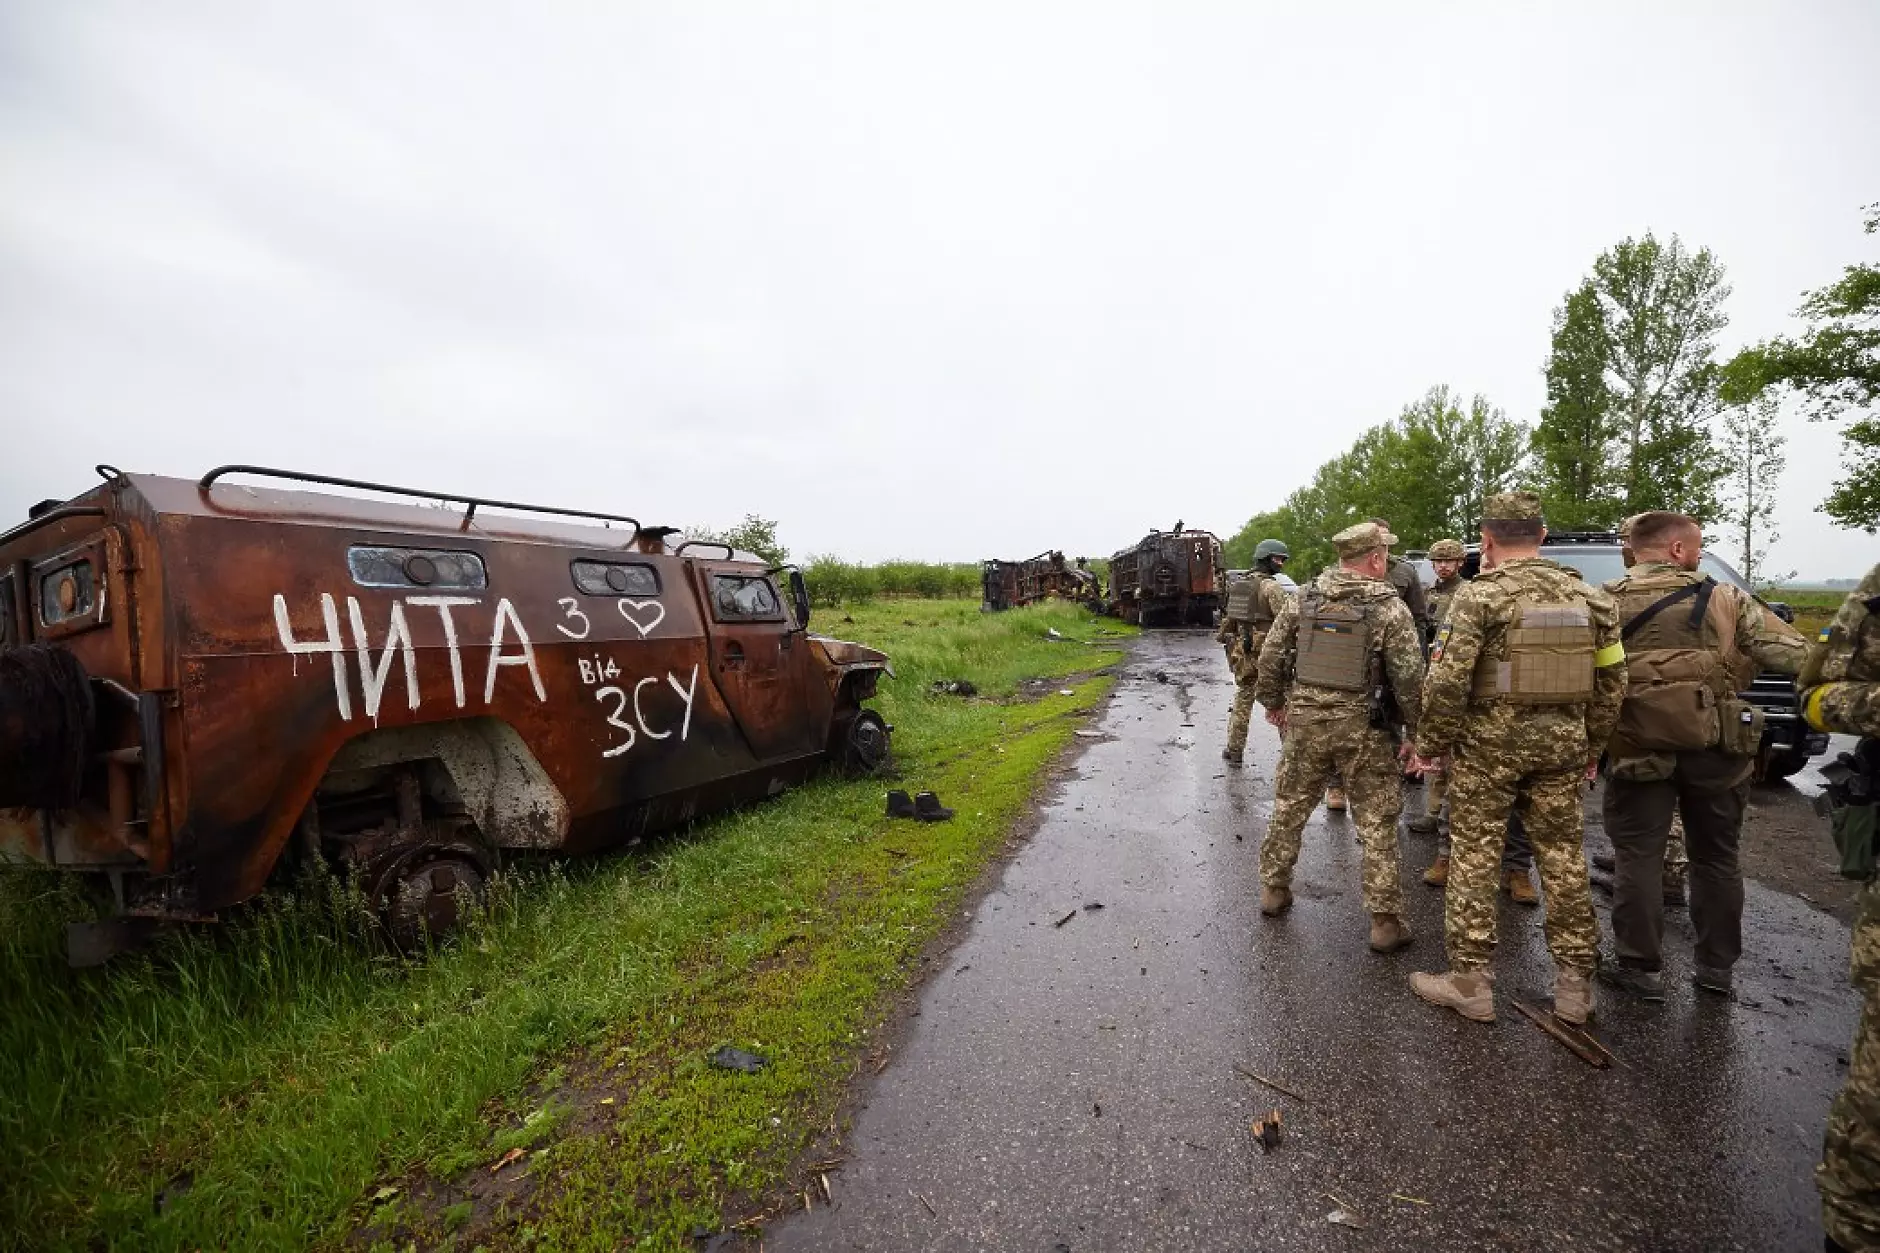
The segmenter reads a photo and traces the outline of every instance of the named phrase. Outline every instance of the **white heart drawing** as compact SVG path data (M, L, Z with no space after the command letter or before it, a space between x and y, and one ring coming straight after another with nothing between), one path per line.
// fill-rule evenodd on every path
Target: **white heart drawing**
M657 600L635 600L627 598L622 598L617 601L617 607L622 617L637 630L641 638L645 639L664 619L666 612L663 603ZM656 611L648 622L643 623L631 613L629 608L643 612L649 609Z

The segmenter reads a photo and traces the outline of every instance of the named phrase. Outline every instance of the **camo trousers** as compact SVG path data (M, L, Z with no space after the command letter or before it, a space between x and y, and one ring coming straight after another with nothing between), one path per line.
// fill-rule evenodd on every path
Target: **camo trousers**
M1302 832L1334 772L1341 774L1363 846L1363 898L1367 912L1401 914L1403 910L1397 831L1402 804L1400 771L1389 731L1370 726L1367 717L1291 725L1282 738L1282 752L1275 782L1275 800L1261 848L1261 878L1265 886L1289 887L1300 851Z
M1226 748L1228 755L1236 759L1242 758L1248 736L1254 701L1255 680L1251 677L1237 683L1236 692L1230 713Z
M1861 912L1852 937L1852 979L1863 995L1863 1006L1853 1045L1846 1082L1831 1107L1824 1142L1823 1159L1815 1174L1823 1202L1823 1224L1827 1234L1848 1250L1880 1250L1880 882L1870 879L1862 895Z
M1526 773L1508 756L1489 753L1464 756L1450 762L1451 860L1446 891L1445 939L1451 969L1467 972L1488 969L1497 939L1499 874L1511 813L1520 812L1546 894L1545 929L1548 946L1558 967L1589 974L1594 969L1598 935L1590 898L1590 882L1583 851L1582 769Z

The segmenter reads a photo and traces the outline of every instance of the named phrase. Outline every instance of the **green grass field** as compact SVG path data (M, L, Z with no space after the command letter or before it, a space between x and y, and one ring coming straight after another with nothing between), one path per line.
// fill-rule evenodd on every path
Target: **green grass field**
M1847 592L1777 588L1767 594L1766 599L1787 603L1795 612L1795 626L1812 640L1821 629L1826 626L1845 599Z
M691 1236L795 1191L788 1172L831 1122L847 1079L931 940L1022 816L1048 764L1107 689L1122 627L1061 604L986 616L966 601L883 601L842 614L824 609L815 628L886 648L898 672L876 703L892 724L903 786L932 788L960 811L954 822L926 825L882 818L883 781L826 780L638 851L514 872L498 883L487 922L426 962L400 963L361 942L358 911L331 885L263 901L214 931L175 937L157 951L91 973L66 970L59 941L75 891L49 874L0 875L0 1138L10 1150L0 1200L0 1240L18 1247L170 1249L372 1247L688 1248ZM754 1076L708 1067L707 1054L728 1042L770 1059ZM972 701L927 692L935 677L972 679L982 694Z

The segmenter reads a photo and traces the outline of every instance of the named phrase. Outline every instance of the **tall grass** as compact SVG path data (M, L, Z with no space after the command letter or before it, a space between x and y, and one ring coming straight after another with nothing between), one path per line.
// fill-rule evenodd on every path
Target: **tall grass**
M906 770L963 805L955 824L901 824L884 848L879 782L826 780L639 853L535 865L498 878L489 913L455 944L421 962L398 961L364 939L368 922L344 884L321 878L238 911L223 927L173 936L152 952L84 973L64 967L61 922L86 903L75 884L46 874L0 874L0 1140L9 1152L0 1198L0 1242L23 1248L271 1248L333 1243L398 1204L374 1205L377 1184L425 1167L443 1175L555 1130L537 1095L573 1050L609 1047L648 1062L603 1141L574 1137L533 1167L542 1185L531 1228L565 1245L614 1246L629 1235L676 1248L689 1224L712 1216L727 1189L767 1187L818 1122L753 1119L749 1102L799 1112L831 1099L855 1033L995 845L1085 695L1014 707L929 694L933 678L969 677L988 696L1010 695L1025 677L1071 675L1114 657L1088 645L1114 629L1065 604L983 616L968 602L909 601L855 608L852 622L816 626L886 647L898 671L879 697ZM730 1037L761 1040L778 1060L758 1083L732 1090L701 1073L700 1047ZM681 1150L620 1156L615 1143L659 1138Z

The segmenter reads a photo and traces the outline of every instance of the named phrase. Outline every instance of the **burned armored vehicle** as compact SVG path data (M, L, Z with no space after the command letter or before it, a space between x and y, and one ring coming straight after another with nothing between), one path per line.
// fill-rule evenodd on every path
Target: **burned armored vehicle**
M505 856L525 851L585 854L788 788L832 760L866 771L886 762L889 728L865 705L889 663L878 651L808 634L809 604L800 573L624 518L235 465L191 481L102 470L103 484L0 535L0 860L95 872L110 882L119 912L109 923L73 928L73 960L95 960L164 920L203 920L254 895L294 858L322 858L356 873L394 938L402 943L447 929ZM290 481L432 500L429 506L237 481Z
M1178 527L1172 532L1153 531L1133 547L1115 553L1110 560L1111 597L1115 612L1127 621L1149 627L1212 626L1225 594L1225 568L1220 540L1209 532Z
M986 560L982 565L982 611L999 611L1048 599L1069 600L1102 612L1102 584L1083 558L1072 565L1061 551L1050 550L1023 561Z

